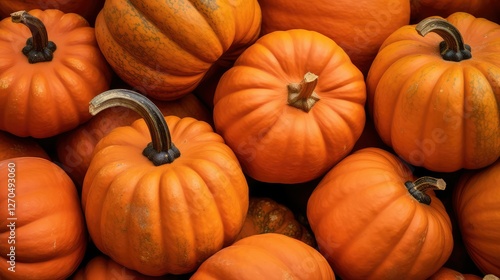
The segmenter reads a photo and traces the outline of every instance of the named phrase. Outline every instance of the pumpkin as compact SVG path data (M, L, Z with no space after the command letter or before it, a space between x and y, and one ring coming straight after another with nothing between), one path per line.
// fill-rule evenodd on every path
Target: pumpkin
M485 274L491 274L500 275L500 235L497 233L500 226L500 217L498 214L500 210L500 190L498 187L500 183L500 159L497 162L481 170L468 171L462 175L453 192L453 208L456 214L459 227L463 242L471 258L478 268Z
M453 238L451 221L442 202L436 197L433 190L443 190L446 185L444 180L426 176L415 178L410 168L395 155L381 148L363 148L346 157L329 171L323 178L310 196L307 206L307 217L317 242L319 250L327 259L335 272L341 279L424 279L429 277L444 265L451 253L453 246Z
M10 14L16 11L23 10L42 9L40 10L53 9L57 9L66 13L76 13L84 17L88 21L90 25L93 25L97 14L104 4L104 0L73 0L71 1L63 0L8 0L6 1L2 1L0 5L0 18L4 18L10 16Z
M162 100L172 100L192 91L214 65L224 65L231 64L243 49L255 41L259 35L261 19L260 9L257 0L182 1L142 0L108 0L97 17L95 25L97 40L102 52L119 77L142 93L151 98Z
M165 280L184 279L173 275L157 276L149 276L143 275L135 271L129 269L117 263L105 255L97 255L91 259L72 276L70 280L130 280Z
M235 155L208 123L190 117L164 116L150 99L132 90L117 89L101 93L91 101L90 110L93 114L114 106L125 106L141 114L142 118L127 126L117 127L100 140L95 148L93 157L84 180L82 192L82 203L90 235L97 248L121 265L149 276L190 273L206 259L224 246L231 244L242 227L248 207L249 193L247 182Z
M21 157L28 156L46 158L44 159L50 160L49 156L42 146L39 145L34 139L30 138L24 138L16 136L4 131L0 131L0 161L10 159L16 157Z
M310 246L294 238L282 234L274 233L264 233L266 234L253 235L242 239L214 254L203 263L192 276L189 280L204 280L213 279L236 280L250 280L261 279L272 280L291 279L304 280L313 279L322 280L335 279L335 275L325 258L316 250Z
M479 276L472 274L463 274L453 269L446 267L442 266L438 271L428 278L426 279L429 280L482 280L483 278Z
M0 129L21 137L30 136L37 138L49 138L76 127L91 118L87 104L94 96L108 88L111 80L111 71L100 51L96 42L93 28L89 26L85 19L76 14L62 12L54 9L42 10L35 9L28 12L20 11L12 14L12 18L6 18L0 21L0 79L2 81L0 89Z
M122 107L115 107L105 111L93 117L87 122L72 130L57 137L56 149L58 158L63 168L75 182L80 190L83 183L84 177L90 163L95 146L99 140L114 128L119 126L128 125L140 117L137 113L130 109ZM169 101L154 101L164 115L175 115L179 117L192 117L202 121L212 123L210 111L192 94L188 94L177 100Z
M277 31L261 37L238 57L233 67L224 73L220 79L215 92L213 116L216 130L237 155L245 174L261 182L293 184L312 180L322 175L336 163L350 152L363 130L365 122L365 109L366 90L363 75L352 63L346 53L332 40L318 32L298 29L283 31Z
M355 1L343 0L339 1L317 0L310 4L306 4L300 0L259 0L262 13L262 35L277 31L282 31L292 29L303 29L316 31L332 39L342 47L362 73L366 74L382 42L396 29L409 23L410 17L410 3L406 0L369 0Z
M286 206L277 202L270 198L264 197L250 197L248 210L245 221L241 230L236 239L237 240L253 235L268 233L280 233L302 241L310 246L315 247L316 245L314 237L309 230L296 219L294 213Z
M376 128L382 140L406 161L415 166L420 166L432 171L443 172L452 172L461 169L477 169L493 163L500 157L500 61L500 26L493 22L464 13L451 14L448 18L431 17L415 25L408 25L395 32L385 41L373 63L367 78L368 102L368 109L373 117Z
M427 0L411 0L410 3L410 17L410 23L416 23L430 16L436 16L447 17L453 13L458 12L465 12L473 15L476 17L481 17L496 22L500 22L500 15L498 12L500 9L500 2L495 0L479 0L475 1L465 0L441 0L437 1Z
M0 207L5 210L0 213L1 224L0 231L0 238L3 243L0 249L0 279L18 279L22 280L35 279L65 279L75 271L83 259L87 244L87 232L79 198L74 184L65 172L54 163L46 159L37 157L19 157L0 161L0 180L5 188L0 195Z

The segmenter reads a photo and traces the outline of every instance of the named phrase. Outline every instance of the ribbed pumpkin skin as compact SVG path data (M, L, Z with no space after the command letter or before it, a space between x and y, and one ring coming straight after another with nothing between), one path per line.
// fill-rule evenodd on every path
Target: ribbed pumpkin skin
M215 92L213 117L216 130L237 155L246 174L259 181L275 183L298 183L313 180L323 174L350 151L361 134L365 123L365 110L366 88L362 74L352 63L347 55L334 41L317 32L297 29L270 33L262 37L253 45L245 50L232 67L220 79ZM315 92L320 98L308 112L298 108L288 105L288 93L287 86L292 83L300 83L308 71L318 76Z
M173 142L182 155L171 163L155 167L141 152L152 139L142 118L129 126L119 127L113 130L97 144L93 158L86 175L82 191L82 202L90 235L97 248L123 266L146 275L155 276L167 274L182 274L191 272L204 260L224 246L232 243L243 223L248 207L248 185L234 154L219 135L213 132L209 124L187 117L181 119L172 115L166 118Z
M247 237L238 241L214 254L202 264L192 276L189 280L254 280L258 279L275 280L291 279L302 280L335 280L335 275L325 258L316 250L308 245L291 237L276 233L267 233Z
M500 2L495 0L438 0L440 1L432 0L411 0L411 22L415 23L429 16L438 16L447 17L456 12L466 12L475 16L476 17L482 17L495 22L500 23L500 13L498 12L500 8Z
M485 274L489 274L500 275L500 237L499 233L500 223L500 159L497 162L481 170L473 171L463 174L454 190L453 197L453 205L457 218L458 224L463 241L469 255L478 268Z
M17 158L0 161L0 180L4 185L4 190L0 196L0 205L4 210L0 215L1 221L0 238L4 243L0 248L0 279L5 280L15 279L24 280L52 279L57 280L67 279L77 268L83 259L87 245L88 238L84 219L78 194L73 183L66 173L54 163L46 159L34 157L19 157ZM8 271L10 246L15 246L15 272ZM10 222L15 222L15 243L7 244L11 233L9 226ZM15 196L8 195L8 182L15 185ZM14 216L9 215L8 208L12 208L11 204L15 204ZM18 218L14 221L8 221L12 217ZM9 178L15 178L13 182L8 181ZM13 163L15 171L11 169ZM14 201L8 201L8 197Z
M437 199L432 191L426 192L431 198L430 205L420 203L410 195L404 184L408 180L415 180L410 170L397 156L378 148L366 148L357 151L344 159L328 172L310 196L307 206L307 217L321 253L325 256L338 276L345 280L356 279L425 279L437 271L446 261L450 255L453 247L453 239L450 219L443 204Z
M422 37L416 31L414 25L405 26L395 32L385 41L373 63L367 78L368 106L373 117L376 128L383 141L394 149L397 154L413 165L440 172L452 172L462 168L475 169L487 166L500 157L500 60L500 26L484 19L477 18L465 13L455 13L446 19L462 33L464 42L472 48L472 58L458 62L446 61L439 54L439 43L444 39L433 33Z
M179 1L145 0L107 0L96 20L96 36L102 52L117 74L126 82L152 98L163 100L175 99L193 90L214 63L232 63L245 47L254 42L259 35L261 18L260 8L256 0Z
M300 0L259 0L262 12L262 34L267 34L276 30L304 29L316 31L327 36L332 39L344 49L358 68L366 75L371 63L376 54L378 49L385 39L389 35L398 28L409 23L410 15L410 3L406 0L362 0L358 1L342 0L318 0L307 4Z
M30 30L24 25L12 22L11 18L6 18L0 21L0 49L4 50L0 53L0 79L2 83L0 90L0 130L4 130L21 137L30 136L41 138L51 137L74 128L91 118L88 109L88 102L96 95L109 88L111 77L111 70L101 53L96 42L94 31L82 17L76 14L66 14L58 10L51 10L30 10L30 14L40 19L47 28L48 39L56 44L57 48L52 61L30 64L25 56L21 51L26 44L26 40L31 36Z

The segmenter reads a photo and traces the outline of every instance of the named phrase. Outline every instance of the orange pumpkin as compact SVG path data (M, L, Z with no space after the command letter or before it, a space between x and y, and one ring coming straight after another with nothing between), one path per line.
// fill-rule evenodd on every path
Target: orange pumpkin
M442 202L436 197L432 189L444 189L445 185L444 181L428 177L415 178L409 168L394 154L378 148L366 148L357 151L345 158L329 171L314 190L309 199L307 207L307 216L321 253L326 257L336 274L343 279L424 279L431 276L446 262L452 251L453 241L451 221Z
M479 276L472 274L463 274L453 269L446 267L441 267L439 270L426 280L483 280L483 278Z
M385 41L373 63L367 78L368 106L373 117L376 128L382 140L406 161L413 165L440 172L452 172L463 168L474 169L484 167L496 161L500 156L500 57L500 25L465 13L455 13L446 19L436 17L427 19L416 25L408 25L395 32Z
M277 202L270 198L264 197L250 197L248 210L245 221L241 230L236 239L237 240L253 235L267 233L280 233L302 241L310 246L315 247L316 243L313 236L309 230L296 219L294 213L284 205Z
M307 4L300 0L259 0L262 12L262 34L267 34L274 31L280 31L292 29L304 29L316 31L327 36L332 39L342 47L362 73L366 74L382 42L394 31L398 28L409 23L410 15L410 2L406 0L363 0L359 1L341 0L317 0Z
M500 168L500 159L497 162L481 170L470 171L463 174L455 188L453 194L453 208L457 216L458 224L463 241L469 255L478 268L485 274L491 274L500 275L500 236L498 232L500 225L500 217L498 214L500 210Z
M108 109L93 117L87 122L73 130L58 136L56 148L58 158L63 168L75 182L79 190L83 183L84 177L90 163L95 146L99 140L114 128L120 126L128 125L141 117L131 109L120 107ZM180 117L192 117L199 120L212 123L212 117L208 109L192 94L188 94L177 100L171 101L154 101L164 115L174 115Z
M276 183L299 183L312 180L322 175L343 157L349 153L362 132L365 122L365 112L364 107L366 96L365 82L361 73L352 63L346 53L332 40L318 32L296 29L297 30L277 31L263 36L254 44L246 49L236 61L233 67L224 73L220 79L215 92L213 117L216 130L236 154L246 174L258 181Z
M96 36L102 52L119 77L142 93L152 98L162 100L172 100L192 91L203 78L212 66L219 64L224 65L232 63L244 48L255 41L259 35L261 19L260 9L257 0L182 1L142 0L127 1L123 0L107 0L96 20Z
M447 17L453 13L458 12L465 12L473 15L476 17L481 17L499 23L500 21L500 2L496 0L437 0L410 0L411 8L411 12L410 23L416 23L430 16L436 16Z
M88 120L91 116L88 111L88 103L94 96L108 88L111 80L111 71L100 51L95 40L94 29L79 15L52 9L43 11L35 9L27 13L22 11L0 21L0 78L2 85L0 89L0 129L18 136L32 136L38 138L47 138L69 130Z
M73 273L84 258L87 242L87 232L79 198L74 184L65 172L51 161L36 157L19 157L0 161L0 181L5 188L0 194L0 207L5 210L0 212L0 239L3 243L0 247L0 279L4 280L13 279L25 280L32 279L65 279Z
M137 111L143 117L130 125L116 128L99 141L95 148L93 157L85 177L82 192L82 203L91 237L97 248L123 266L146 275L182 274L191 272L207 258L225 246L231 244L242 227L248 207L248 185L235 155L208 123L188 117L182 119L176 116L164 117L156 106L144 96L134 91L118 89L104 92L92 100L90 110L94 114L112 106L125 106Z
M4 18L10 16L10 14L16 11L38 9L44 10L49 9L57 9L66 13L76 13L84 17L88 21L90 25L93 25L96 17L98 13L104 4L104 0L29 0L5 0L0 3L0 18Z
M42 146L39 145L34 139L30 138L24 138L16 136L4 131L0 131L0 161L17 157L21 157L28 156L46 158L44 159L50 160L49 156Z
M331 280L335 280L335 275L325 258L317 251L308 245L296 239L282 234L272 233L266 233L247 237L240 240L214 254L203 263L192 276L190 280L222 279L227 280L253 280L257 279L276 280L288 279L307 280L312 279Z

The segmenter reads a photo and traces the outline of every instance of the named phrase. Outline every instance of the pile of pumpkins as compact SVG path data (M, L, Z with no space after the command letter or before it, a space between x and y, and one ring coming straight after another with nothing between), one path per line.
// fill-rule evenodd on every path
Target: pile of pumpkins
M291 0L176 1L144 0L39 1L17 0L0 3L0 240L0 279L339 279L498 279L500 268L500 1L417 0L305 1Z

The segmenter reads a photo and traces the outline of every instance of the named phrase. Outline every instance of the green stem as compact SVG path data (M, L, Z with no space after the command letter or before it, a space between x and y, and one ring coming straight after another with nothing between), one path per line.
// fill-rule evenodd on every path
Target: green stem
M439 45L442 58L449 61L454 61L458 62L472 57L471 51L471 47L464 43L461 33L459 32L457 28L447 21L441 18L430 17L423 20L416 25L416 30L421 36L425 36L430 32L434 32L444 39Z
M43 23L37 18L33 16L24 10L22 11L15 12L11 14L12 22L17 23L21 23L28 27L31 32L32 36L27 40L26 45L22 50L23 54L28 58L29 63L34 63L50 61L53 59L53 54L56 49L56 45L51 41L49 41L46 29Z
M318 76L308 71L305 75L303 80L299 83L292 83L287 86L288 90L288 105L289 105L302 110L308 112L319 99L319 97L314 91L318 81Z
M428 189L437 190L444 190L446 186L446 182L442 179L438 179L431 177L426 176L418 178L414 181L409 181L405 182L405 185L411 195L418 201L425 204L429 205L431 201L430 196L425 193Z
M104 110L115 106L125 107L133 110L139 114L144 120L150 132L152 141L143 151L143 155L145 156L157 166L172 162L180 156L180 152L171 141L170 133L164 117L162 113L154 103L143 95L131 90L125 89L112 89L99 94L90 101L89 111L93 116Z

